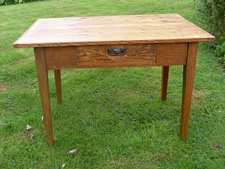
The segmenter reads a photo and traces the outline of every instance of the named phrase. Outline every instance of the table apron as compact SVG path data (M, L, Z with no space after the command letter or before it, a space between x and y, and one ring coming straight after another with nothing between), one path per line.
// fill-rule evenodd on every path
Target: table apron
M188 43L175 43L173 44L148 44L126 45L110 45L88 46L77 46L55 47L49 47L43 48L47 66L48 69L77 68L106 67L125 67L138 66L139 67L146 66L175 65L185 65L187 61L187 57Z

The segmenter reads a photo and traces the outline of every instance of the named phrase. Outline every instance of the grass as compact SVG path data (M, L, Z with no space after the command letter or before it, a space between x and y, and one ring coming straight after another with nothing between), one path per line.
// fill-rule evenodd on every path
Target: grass
M88 169L193 169L225 169L225 79L221 69L216 62L212 53L202 46L199 51L196 77L189 131L189 137L187 141L181 141L178 136L179 126L182 83L182 71L180 66L172 67L169 82L168 100L162 103L159 98L160 90L161 68L132 68L110 69L84 69L69 71L63 71L63 105L57 106L55 97L53 75L51 71L50 76L50 84L54 126L55 142L54 146L47 146L41 119L41 111L36 76L33 53L32 49L12 49L12 42L38 18L93 15L143 14L150 13L178 13L198 24L194 1L190 0L177 1L169 0L76 0L46 1L1 7L0 12L0 169L29 169L45 169L60 168L64 162L67 168ZM26 130L26 124L31 124L34 137L32 140ZM67 152L75 147L78 151L75 156L68 155Z

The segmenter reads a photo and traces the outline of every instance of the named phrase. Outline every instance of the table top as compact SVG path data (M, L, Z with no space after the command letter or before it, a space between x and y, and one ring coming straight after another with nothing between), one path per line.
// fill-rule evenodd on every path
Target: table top
M19 47L23 48L28 47L40 47L63 46L97 45L114 44L124 44L159 43L168 43L191 42L199 42L208 41L214 39L212 35L177 14L153 14L151 15L135 15L113 16L102 16L80 17L53 18L39 19L14 43L14 47Z

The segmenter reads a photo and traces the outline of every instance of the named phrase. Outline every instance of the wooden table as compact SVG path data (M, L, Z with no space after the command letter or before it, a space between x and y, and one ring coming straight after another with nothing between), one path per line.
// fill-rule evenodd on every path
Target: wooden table
M48 137L48 143L53 145L53 135L48 79L48 70L53 69L55 74L55 80L57 100L58 104L62 102L61 82L61 69L68 68L82 68L105 67L137 67L162 66L162 74L161 99L166 101L169 70L169 65L183 65L183 88L181 125L180 130L180 137L184 140L187 136L188 122L191 103L195 68L198 42L208 41L215 38L210 34L186 20L178 14L157 14L154 15L106 16L82 17L52 18L48 19L39 19L14 43L14 47L19 48L34 48L38 79L43 112L44 122Z

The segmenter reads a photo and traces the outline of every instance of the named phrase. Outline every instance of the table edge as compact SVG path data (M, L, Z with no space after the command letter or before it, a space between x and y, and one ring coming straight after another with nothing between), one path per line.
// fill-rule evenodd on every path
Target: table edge
M148 44L173 43L183 43L202 42L209 42L214 40L216 38L213 36L206 38L187 39L176 39L158 40L142 40L124 41L97 41L87 42L89 41L81 42L63 42L45 43L16 43L18 42L13 43L13 47L16 48L27 48L46 47L51 47L70 46L86 46L105 45L119 45L143 44Z

